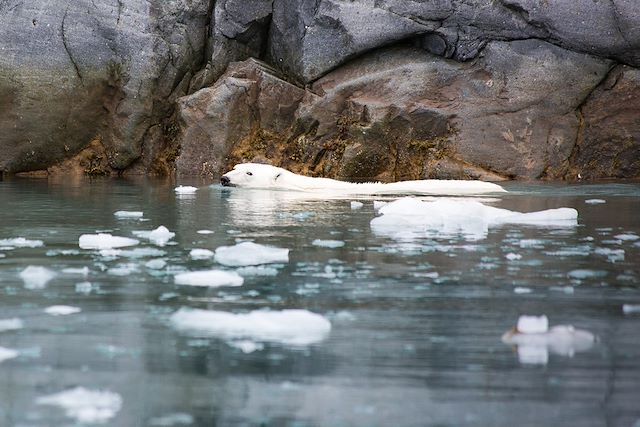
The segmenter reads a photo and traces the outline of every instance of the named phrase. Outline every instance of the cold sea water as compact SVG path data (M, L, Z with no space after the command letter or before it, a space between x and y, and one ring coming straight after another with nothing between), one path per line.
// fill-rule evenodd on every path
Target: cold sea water
M11 178L0 182L0 426L23 427L97 425L120 426L640 426L640 185L636 183L572 184L506 183L509 192L475 199L487 205L523 212L570 206L578 211L577 224L485 223L473 213L450 211L454 224L428 230L399 222L397 228L376 229L371 221L382 214L374 210L394 197L326 197L286 192L226 188L208 182L179 182L199 188L192 194L175 194L176 182L126 179L46 180ZM550 325L572 325L595 335L595 342L515 346L500 339L523 315L546 315ZM98 233L138 240L136 245L121 247ZM223 246L241 249L219 258ZM238 247L245 240L268 247ZM183 273L209 270L200 278ZM81 234L93 235L81 245Z

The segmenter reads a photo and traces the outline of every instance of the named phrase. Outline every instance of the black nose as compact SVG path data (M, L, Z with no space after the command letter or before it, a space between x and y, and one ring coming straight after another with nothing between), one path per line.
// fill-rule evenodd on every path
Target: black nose
M223 175L220 179L221 184L224 186L228 186L230 183L230 179L228 177L224 176Z

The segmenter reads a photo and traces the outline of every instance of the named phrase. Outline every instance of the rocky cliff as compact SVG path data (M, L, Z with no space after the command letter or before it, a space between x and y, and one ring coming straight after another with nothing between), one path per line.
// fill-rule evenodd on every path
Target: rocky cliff
M265 160L303 173L355 180L393 180L424 177L498 179L639 177L640 169L640 11L635 0L553 2L543 0L80 0L73 2L50 0L31 4L18 0L0 0L0 172L80 170L89 173L171 173L214 176L238 161Z

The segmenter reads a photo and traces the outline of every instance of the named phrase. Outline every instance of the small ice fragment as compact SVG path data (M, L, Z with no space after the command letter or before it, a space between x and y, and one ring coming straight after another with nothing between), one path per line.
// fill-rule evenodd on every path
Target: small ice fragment
M625 249L613 249L601 247L597 247L595 250L595 254L603 255L607 257L609 261L614 263L618 261L624 261L625 257Z
M331 329L331 323L324 317L306 310L292 309L277 311L256 310L248 313L235 314L227 312L202 310L182 307L170 317L170 321L176 329L196 332L231 340L236 339L245 339L262 342L262 341L279 343L296 346L304 346L320 342L328 336Z
M148 261L145 263L145 267L150 268L148 269L158 270L163 269L166 265L167 264L165 260L161 259L155 259Z
M89 269L87 266L80 268L66 268L62 270L63 273L68 274L75 274L79 275L88 276L88 275L90 271Z
M17 357L19 354L19 352L15 350L3 347L0 346L0 363L4 362L3 361L11 359Z
M350 206L352 210L356 210L361 208L363 207L363 203L358 201L351 201L350 204Z
M328 240L317 239L313 240L312 245L322 247L332 248L336 248L345 246L345 242L344 241L336 240Z
M159 246L164 246L175 236L175 232L170 232L167 228L163 226L159 226L159 227L153 230L149 233L148 238L151 242Z
M122 211L118 211L114 212L114 216L119 219L138 219L143 217L143 212L139 211L128 211L120 210Z
M101 233L97 234L84 234L79 237L79 245L81 249L95 249L99 250L106 249L111 249L136 245L140 242L138 240L129 238L116 236L106 233Z
M214 252L210 250L206 249L192 249L189 254L192 259L197 260L208 259L213 257L214 256Z
M537 239L521 239L519 242L519 246L522 248L534 248L538 249L544 247L544 241Z
M16 248L22 248L26 247L31 248L42 247L44 244L42 240L31 240L21 237L16 237L18 238L0 239L0 247L10 247L11 249Z
M44 267L40 266L27 266L19 275L24 282L25 288L30 289L43 289L49 281L55 277L56 273Z
M600 199L589 199L584 201L586 202L584 203L589 204L602 204L606 203L606 200Z
M139 269L137 264L130 263L128 264L120 264L107 270L107 274L118 276L127 276L138 271Z
M44 312L50 315L57 316L61 316L79 313L81 310L80 308L71 306L63 305L56 305L45 308Z
M104 423L115 416L120 410L122 406L122 399L119 394L108 391L99 391L86 389L82 387L78 387L67 390L51 395L40 397L36 400L37 405L45 405L58 406L64 410L67 417L75 419L78 423Z
M549 289L554 291L558 291L563 292L566 294L573 294L575 291L573 287L571 286L552 286Z
M573 279L582 280L592 278L599 278L607 276L607 272L602 270L581 269L577 269L569 272L568 277Z
M527 294L532 293L532 289L525 287L516 287L512 290L517 294Z
M518 260L522 258L522 255L514 253L509 253L505 255L505 258L511 261L516 260Z
M185 426L190 425L194 423L194 418L192 415L185 413L175 413L157 417L150 419L149 424L152 427L162 427Z
M175 284L180 285L198 286L207 287L236 286L241 286L245 280L236 272L217 270L204 270L177 274L174 278Z
M194 194L197 190L197 188L192 186L186 186L180 185L174 189L175 193L178 194Z
M549 353L547 346L518 345L517 348L518 359L520 363L524 364L528 364L545 365L548 363Z
M640 304L623 304L623 305L622 309L624 314L635 314L640 313Z
M632 233L625 233L623 234L619 234L614 236L614 238L619 240L626 241L634 241L640 239L640 236L637 235Z
M118 249L103 249L99 251L99 255L102 257L109 258L116 258L122 254L122 251Z
M240 349L243 353L247 354L264 349L264 345L261 343L257 343L253 341L249 340L242 340L238 341L231 341L227 343L232 347Z
M266 264L270 263L289 262L289 256L288 258L289 249L280 248L262 245L251 242L242 242L233 246L222 246L216 249L215 254L215 261L221 264L229 266L244 266Z
M89 294L93 290L93 286L90 282L86 281L84 282L80 282L75 284L75 292L78 293L85 294Z
M7 319L0 319L0 332L15 330L23 328L23 322L21 319L17 318L11 318Z
M548 319L546 315L538 316L533 316L523 315L519 317L516 328L517 332L524 334L537 333L543 333L548 331Z
M203 230L198 230L197 233L200 234L204 235L213 234L214 232L214 231L206 229L201 229Z
M275 276L278 274L278 270L276 268L263 266L249 266L245 267L237 268L236 272L243 276Z

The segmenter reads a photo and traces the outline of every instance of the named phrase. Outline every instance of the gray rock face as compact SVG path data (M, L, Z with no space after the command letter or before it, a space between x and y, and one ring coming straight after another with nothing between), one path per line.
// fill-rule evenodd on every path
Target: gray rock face
M123 169L140 157L145 134L149 128L167 116L172 107L172 99L185 94L189 80L202 62L210 4L209 0L144 1L140 0L96 1L82 0L71 2L55 0L35 3L8 0L0 3L0 95L0 148L5 154L0 159L0 169L11 172L44 168L77 152L93 140L99 140L105 148L112 168Z

